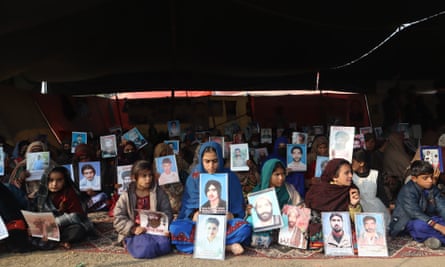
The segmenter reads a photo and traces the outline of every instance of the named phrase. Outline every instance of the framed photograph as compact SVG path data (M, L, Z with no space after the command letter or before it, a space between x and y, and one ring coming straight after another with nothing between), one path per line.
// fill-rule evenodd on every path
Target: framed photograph
M180 124L179 120L171 120L173 121L168 121L167 124L168 129L169 137L175 137L180 136L181 132L180 128Z
M140 210L138 210L140 217L140 225L146 228L146 233L155 235L168 236L169 236L169 224L168 217L165 213L157 211L145 210L138 209Z
M123 193L124 191L128 190L128 187L131 182L131 170L132 166L131 164L129 165L125 165L117 166L117 184L119 185L118 192L119 195Z
M373 133L373 131L372 127L360 127L359 129L359 133L363 135L365 135L367 133Z
M0 176L6 175L5 174L5 154L3 150L3 147L0 147Z
M303 132L293 132L292 135L292 144L307 144L308 134Z
M161 157L155 158L156 165L157 171L158 171L160 175L158 180L158 184L161 185L176 183L180 181L179 179L179 175L176 161L176 157L173 155L169 155Z
M261 128L261 143L264 144L272 144L272 129L270 128Z
M338 158L342 158L352 162L353 144L354 141L355 127L343 126L330 126L329 147L329 159Z
M311 210L308 208L301 207L285 204L282 210L283 226L279 231L278 243L286 246L303 249L306 249L308 244L308 238L307 240L309 223L311 216Z
M2 240L8 237L9 235L8 231L4 222L1 216L0 217L0 240Z
M365 148L365 141L364 134L360 134L362 133L358 134L357 134L354 136L354 140L353 149L356 149Z
M428 162L432 165L434 169L439 169L441 173L442 171L443 173L442 155L442 151L441 147L437 146L421 146L420 148L420 152L421 160L427 161Z
M60 241L60 233L59 228L55 221L55 218L52 212L33 212L22 210L21 211L29 227L29 231L31 234L31 236L41 238L45 236L50 240L56 241Z
M266 147L262 147L260 148L255 148L254 151L254 159L257 165L258 166L262 166L262 162L263 164L267 159L268 155L268 151Z
M287 144L287 167L289 171L306 171L307 169L307 160L306 162L307 155L307 151L306 144Z
M87 144L87 132L72 132L71 150L71 153L75 153L75 147L80 144Z
M320 178L323 172L325 167L327 164L329 160L329 157L327 156L317 156L316 159L315 178L316 177Z
M100 161L93 161L89 162L79 162L79 190L82 191L92 190L95 191L100 191L101 189L101 170Z
M106 136L100 136L100 142L101 154L102 158L109 158L116 157L117 155L117 147L116 136L114 135L108 135Z
M353 249L352 236L351 222L349 212L339 212L336 211L332 212L322 212L322 221L323 239L324 245L325 255L334 256L341 256L354 255Z
M387 243L385 232L385 225L383 217L383 213L355 213L355 229L356 233L358 256L380 257L384 257L388 256L388 252Z
M249 150L247 142L242 144L231 144L230 147L230 154L231 170L234 171L248 171L249 169L248 165L247 164L247 160L249 160Z
M74 173L73 164L65 164L61 166L65 167L67 169L69 174L72 181L75 181Z
M283 222L276 194L274 188L270 188L252 193L247 194L248 201L253 207L251 211L252 220L253 228L254 232L259 232L271 230L280 228L283 226Z
M179 140L164 140L164 144L165 143L170 146L170 147L173 151L176 156L179 152Z
M126 140L131 141L135 144L138 150L147 145L147 141L136 127L135 127L124 133L122 137Z
M50 156L48 151L44 152L40 152L26 153L26 169L30 172L30 176L26 179L27 183L29 181L35 181L40 180L46 168L48 168L50 160Z
M194 248L194 252L193 257L196 258L208 259L217 260L225 260L225 251L226 229L227 222L226 221L226 215L206 214L199 214L196 229Z
M226 214L228 210L228 177L227 173L218 173L214 174L202 173L200 175L199 187L200 197L200 212L203 214Z

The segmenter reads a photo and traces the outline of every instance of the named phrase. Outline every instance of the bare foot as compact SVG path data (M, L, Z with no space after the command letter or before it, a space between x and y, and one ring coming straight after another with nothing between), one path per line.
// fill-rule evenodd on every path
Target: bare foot
M243 253L244 251L243 247L238 243L233 243L235 244L228 245L226 246L227 250L229 250L235 255L239 255Z

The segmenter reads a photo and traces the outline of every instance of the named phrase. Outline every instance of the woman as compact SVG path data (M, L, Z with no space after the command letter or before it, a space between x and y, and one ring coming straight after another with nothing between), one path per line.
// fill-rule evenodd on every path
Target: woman
M302 204L302 199L300 195L293 185L290 184L285 181L285 168L282 162L278 159L269 159L264 163L263 168L261 174L261 184L257 185L252 191L255 192L263 190L269 188L274 188L276 193L280 209L284 209L283 208L285 204L296 205ZM262 240L271 238L274 232L270 231L266 231L268 232L254 233L253 236L260 235ZM249 216L246 221L252 222L251 215L252 204L248 204L246 209Z
M244 252L242 245L248 245L250 240L251 232L251 227L247 222L243 220L245 214L243 197L241 185L236 175L228 169L224 168L221 146L215 142L207 142L202 144L199 153L199 163L196 168L187 179L186 185L182 200L182 206L177 220L171 224L170 229L172 236L172 242L179 251L186 253L193 253L195 236L196 221L199 213L199 195L200 173L207 173L211 174L220 173L228 173L228 205L227 220L226 249L230 250L233 254L238 255Z
M312 143L311 149L307 157L307 167L308 165L307 171L305 175L305 186L307 190L308 190L310 186L314 183L318 181L318 178L315 178L316 163L317 157L318 156L325 156L325 157L329 156L329 142L328 138L322 135L317 135L314 139Z
M89 220L87 216L85 203L82 202L80 194L76 186L70 177L68 170L64 167L58 166L50 169L47 175L43 175L40 184L36 199L36 210L39 212L52 212L56 218L56 223L59 228L61 245L66 248L70 248L72 243L83 241L86 237L88 232L93 231L93 225ZM45 249L52 248L54 244L44 239L34 242L39 247Z
M361 212L359 189L352 183L352 172L351 165L346 159L332 159L327 164L322 174L320 183L314 184L312 185L306 195L305 201L306 207L311 208L313 215L312 221L309 226L310 240L310 248L319 248L323 246L323 242L322 238L320 212L327 211L349 211L352 219L356 212Z
M399 181L402 183L404 182L406 177L406 173L410 165L411 161L410 156L406 153L403 142L403 136L399 133L392 133L388 138L385 148L383 156L383 170L387 173L391 174L398 177Z
M172 220L172 210L166 193L158 187L151 170L151 164L147 161L142 160L134 163L131 172L132 181L129 186L128 190L121 195L114 209L114 220L113 225L118 234L118 242L124 242L129 252L136 258L152 258L167 254L171 251L170 241L168 237L169 236L146 234L146 228L141 225L141 219L138 210L160 211L167 215L169 222ZM145 247L142 252L136 245Z

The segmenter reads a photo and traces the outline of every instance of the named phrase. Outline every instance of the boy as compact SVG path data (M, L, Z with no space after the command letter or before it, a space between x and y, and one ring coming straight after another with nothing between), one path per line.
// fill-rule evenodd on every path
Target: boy
M443 244L445 244L445 201L436 185L438 173L433 168L431 164L425 161L417 160L410 165L411 176L411 180L403 186L398 195L390 226L390 233L393 237L406 231L418 242L424 242L424 245L432 249L437 249Z

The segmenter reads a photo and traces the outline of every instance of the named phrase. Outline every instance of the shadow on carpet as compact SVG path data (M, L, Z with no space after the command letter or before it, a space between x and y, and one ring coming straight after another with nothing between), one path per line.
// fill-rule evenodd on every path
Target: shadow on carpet
M90 237L87 241L77 244L73 244L73 250L87 252L117 253L124 254L128 252L121 246L116 246L117 234L114 230L112 224L113 218L109 217L106 212L97 212L89 214L90 218L95 225L97 234L97 237ZM445 256L445 247L435 250L429 249L422 244L415 241L409 236L403 236L391 240L388 244L388 250L389 258L415 257L436 256ZM333 256L325 256L323 252L307 250L296 249L278 245L274 245L267 249L246 248L245 255L256 257L283 258L284 259L314 259L333 258ZM345 256L341 258L354 258L359 256Z

